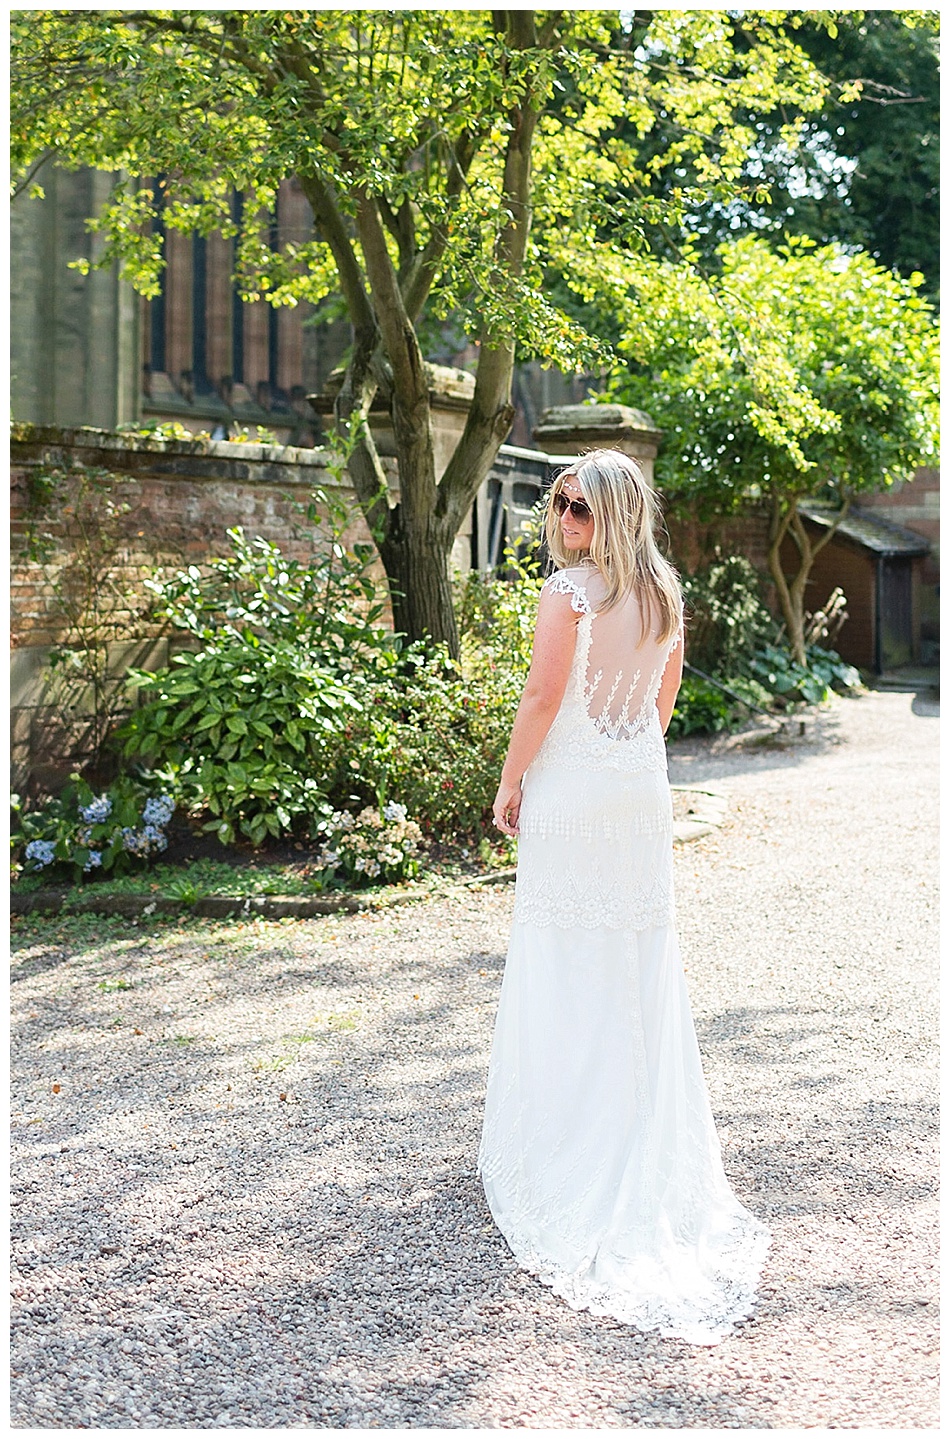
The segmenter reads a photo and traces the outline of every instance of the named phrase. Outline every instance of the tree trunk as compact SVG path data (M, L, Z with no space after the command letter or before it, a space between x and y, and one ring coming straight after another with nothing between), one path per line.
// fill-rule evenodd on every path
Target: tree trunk
M436 644L445 644L453 658L459 658L459 639L455 619L449 563L453 539L447 528L432 521L426 526L417 521L407 530L398 523L397 515L392 534L379 548L389 581L394 629L413 639L425 638Z
M809 536L798 508L797 497L788 498L773 490L771 498L768 563L771 576L775 584L793 658L803 667L807 665L805 638L805 593L815 559L820 551L833 537L850 506L850 497L846 495L834 522L817 542ZM792 577L785 576L780 553L783 540L790 533L799 552L799 568Z

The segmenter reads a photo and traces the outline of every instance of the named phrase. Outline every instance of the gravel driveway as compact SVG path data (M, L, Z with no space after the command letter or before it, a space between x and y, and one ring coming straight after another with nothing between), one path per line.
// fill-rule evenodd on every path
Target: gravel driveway
M381 912L310 921L161 923L94 919L19 922L14 932L14 1341L12 1414L15 1427L935 1428L935 1031L937 735L935 708L903 694L841 701L802 741L754 751L684 741L673 748L673 781L719 782L731 797L724 828L676 852L679 923L696 1020L729 1174L742 1198L775 1230L756 1316L718 1348L694 1348L570 1310L514 1266L490 1220L473 1170L490 1038L512 899L507 886Z

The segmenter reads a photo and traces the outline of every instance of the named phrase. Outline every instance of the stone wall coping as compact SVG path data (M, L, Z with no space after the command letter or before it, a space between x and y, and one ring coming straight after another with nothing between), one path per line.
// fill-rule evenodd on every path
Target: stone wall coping
M119 471L186 476L192 479L246 481L312 486L316 481L313 471L320 471L320 483L333 482L328 470L333 458L332 450L208 439L170 439L85 427L68 428L17 423L11 427L11 461L61 463L65 452L80 452L81 462ZM396 461L383 459L382 464L396 481Z
M573 404L552 407L544 410L533 433L540 440L556 435L563 437L569 435L588 439L593 431L609 434L637 434L658 444L663 432L657 429L650 415L633 407L617 404Z
M425 361L423 366L429 382L428 386L430 402L437 410L453 409L467 411L470 407L475 393L475 376L469 371ZM319 414L332 413L336 397L342 386L344 371L339 365L328 376L322 392L306 396L308 403ZM371 413L389 412L388 403L379 396L371 409Z

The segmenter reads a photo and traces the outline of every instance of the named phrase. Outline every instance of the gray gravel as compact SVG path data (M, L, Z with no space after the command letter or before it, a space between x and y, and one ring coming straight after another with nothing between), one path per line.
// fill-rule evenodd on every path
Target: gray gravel
M732 1338L711 1350L639 1334L612 1321L574 1313L514 1265L492 1226L473 1170L488 1052L511 905L511 889L487 889L381 913L303 921L155 923L96 919L19 923L13 972L14 1348L11 1410L14 1427L183 1428L936 1428L934 1030L935 1026L937 726L933 707L904 695L880 694L837 704L802 741L756 750L684 741L673 748L674 781L715 782L730 793L730 818L720 831L676 851L679 923L698 1030L729 1172L739 1193L775 1230L756 1315Z

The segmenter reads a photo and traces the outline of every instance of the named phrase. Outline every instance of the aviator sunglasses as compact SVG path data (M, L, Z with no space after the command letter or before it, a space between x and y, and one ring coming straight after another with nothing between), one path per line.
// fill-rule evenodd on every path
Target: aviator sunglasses
M592 519L592 512L588 505L582 500L571 500L563 492L559 492L552 497L551 502L557 515L562 516L568 508L573 517L578 523L585 524Z

